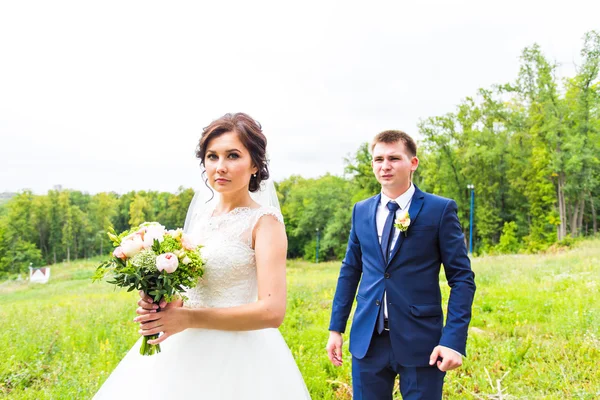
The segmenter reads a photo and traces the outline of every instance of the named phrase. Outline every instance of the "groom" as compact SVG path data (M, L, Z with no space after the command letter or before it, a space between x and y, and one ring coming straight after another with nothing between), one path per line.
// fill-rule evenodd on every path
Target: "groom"
M412 174L417 169L416 144L410 136L401 131L385 131L376 136L371 145L373 171L382 188L380 194L356 204L353 209L351 230L345 258L342 263L333 303L327 352L332 363L337 366L342 364L342 338L355 296L357 301L350 336L350 345L354 399L374 400L391 399L395 378L399 375L401 393L404 400L417 399L441 399L443 382L446 371L459 367L466 352L467 333L475 287L474 279L454 201L423 192L412 183ZM450 289L446 322L443 326L439 274L442 263ZM402 218L407 210L410 219Z

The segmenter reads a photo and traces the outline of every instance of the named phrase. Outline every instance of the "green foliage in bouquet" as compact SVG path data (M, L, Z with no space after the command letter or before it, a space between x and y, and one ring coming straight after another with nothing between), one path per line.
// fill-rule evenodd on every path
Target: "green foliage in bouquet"
M110 258L99 265L93 277L94 281L102 280L108 278L108 283L127 289L127 291L140 290L152 297L156 304L162 299L169 302L177 297L187 300L184 294L186 289L195 287L203 274L204 262L200 254L200 245L194 238L183 233L181 229L167 231L163 226L155 222L145 222L139 226L118 234L110 227L108 235L115 248ZM144 355L150 355L160 351L160 345L148 345L147 341L158 337L158 335L145 336L140 352Z

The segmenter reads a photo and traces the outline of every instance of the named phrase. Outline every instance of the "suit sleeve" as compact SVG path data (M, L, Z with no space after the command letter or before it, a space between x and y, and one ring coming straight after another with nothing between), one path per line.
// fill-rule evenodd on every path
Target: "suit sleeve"
M355 204L352 214L352 220L351 229L346 254L341 267L333 302L329 331L345 332L347 322L356 292L362 273L362 255L359 241L356 232L355 220L356 206Z
M466 344L468 333L468 328L471 318L471 312L474 295L476 289L474 278L467 252L461 227L457 214L457 204L451 199L446 206L441 219L439 233L440 252L443 265L448 284L451 288L449 297L446 323L439 344L450 348L466 356Z

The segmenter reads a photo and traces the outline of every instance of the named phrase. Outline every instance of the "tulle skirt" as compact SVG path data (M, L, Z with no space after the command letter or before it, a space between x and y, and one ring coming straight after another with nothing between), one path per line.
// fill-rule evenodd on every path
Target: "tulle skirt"
M188 329L165 340L161 345L162 352L151 356L140 356L139 351L141 338L126 355L93 398L110 400L123 399L172 399L183 400L187 399L228 400L234 399L267 400L300 400L311 399L299 370L287 345L278 329L267 329L252 331L223 331L199 329Z

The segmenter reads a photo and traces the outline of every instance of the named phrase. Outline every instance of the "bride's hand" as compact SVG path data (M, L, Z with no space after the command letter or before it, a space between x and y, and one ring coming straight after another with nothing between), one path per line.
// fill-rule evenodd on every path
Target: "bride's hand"
M159 306L162 310L167 306L167 302L165 300L161 300L158 304L154 303L153 299L142 291L138 291L141 298L137 303L139 307L135 310L138 315L143 315L151 313L155 313ZM173 300L170 304L173 307L183 307L183 301L178 298Z
M134 322L140 322L140 327L139 334L145 336L163 333L158 339L148 341L149 344L158 344L165 340L169 337L186 329L190 326L189 321L190 316L189 309L181 307L181 304L175 304L175 302L182 302L179 299L167 304L164 309L157 313L149 313L135 317Z

